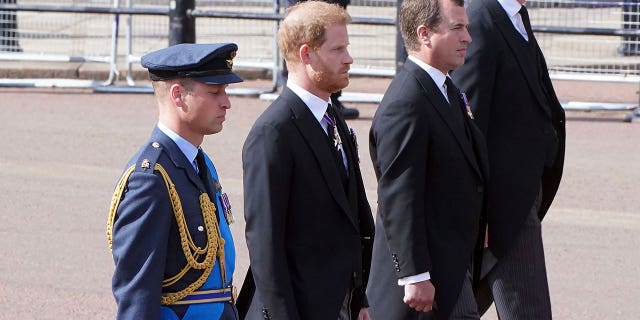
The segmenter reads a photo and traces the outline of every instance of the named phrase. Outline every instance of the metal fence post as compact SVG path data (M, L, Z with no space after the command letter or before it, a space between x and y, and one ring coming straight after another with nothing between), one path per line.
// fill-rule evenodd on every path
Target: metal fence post
M181 43L196 43L195 17L190 16L189 12L195 8L195 0L170 0L169 17L170 21L169 26L169 46Z
M17 15L17 11L0 11L0 51L17 52L22 52L22 49L19 44L18 40ZM17 4L17 0L0 0L0 3L5 4Z
M640 1L636 0L624 0L622 8L623 18L623 30L636 30L640 29ZM640 55L640 45L638 36L624 36L622 44L618 49L618 53L624 56L635 56Z
M395 57L396 75L402 67L407 57L407 54L402 35L400 23L400 13L402 5L403 0L398 0L396 10L396 50Z

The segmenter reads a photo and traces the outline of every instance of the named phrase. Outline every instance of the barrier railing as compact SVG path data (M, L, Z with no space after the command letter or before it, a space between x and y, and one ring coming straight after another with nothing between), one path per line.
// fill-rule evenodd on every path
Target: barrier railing
M142 54L168 45L169 22L167 18L170 0L61 0L57 1L25 0L5 0L0 2L0 13L17 13L17 29L13 34L19 37L22 52L11 51L0 52L0 61L91 62L103 63L109 66L109 77L103 81L89 81L75 85L121 90L116 84L122 62L126 73L126 90L137 89L135 68ZM627 82L640 83L640 4L633 0L616 1L608 0L527 0L534 31L544 52L552 79ZM188 13L196 18L197 42L237 42L241 50L235 63L236 67L263 70L262 77L272 77L266 88L249 89L249 94L275 90L281 63L275 37L278 24L285 11L284 0L197 0L195 8ZM395 75L396 29L396 0L353 0L348 10L354 19L349 30L351 45L349 50L355 59L350 72L355 75L378 76L391 76ZM118 46L120 17L126 17L125 46ZM24 85L25 79L2 79L0 85Z
M7 51L0 51L0 61L48 62L55 63L79 63L90 62L107 64L109 69L108 77L105 81L68 79L0 79L0 85L11 86L49 86L72 87L91 87L99 85L111 85L117 80L118 74L116 62L118 23L118 15L111 17L102 15L99 13L116 12L119 8L118 0L97 0L92 3L103 3L103 7L92 8L75 6L60 6L64 1L58 1L56 6L36 1L22 1L18 6L15 0L8 4L0 4L0 10L11 10L2 12L3 26L9 25L5 19L10 18L12 23L18 26L17 30L2 31L3 43L11 41L3 37L7 34L13 35L20 39L13 40L17 48L13 48Z
M259 3L249 2L244 4L241 2L232 4L215 1L216 8L228 10L212 12L206 9L211 5L212 1L196 1L196 9L191 10L187 13L196 19L196 42L235 42L239 44L240 52L233 65L238 68L264 70L272 75L272 83L265 88L233 88L228 91L232 94L251 95L275 91L276 87L278 64L278 57L272 53L277 51L276 42L271 32L260 37L258 42L255 37L247 38L254 26L248 26L242 21L250 19L256 21L261 16L267 16L267 27L275 30L275 26L280 17L277 13L278 8L265 6L268 2ZM118 88L119 91L128 90L138 90L149 91L148 86L138 87L133 76L133 67L139 63L142 54L166 46L168 42L169 29L168 20L164 16L148 17L141 17L130 14L127 18L126 36L127 46L126 55L127 75L126 80L130 88ZM158 12L163 9L166 16L169 8L166 1L139 1L135 3L131 0L127 0L126 7L132 9L138 6ZM268 48L269 52L264 54L264 48ZM211 21L215 21L216 26L211 26ZM102 88L107 91L112 88ZM227 29L221 33L222 28ZM246 36L235 36L241 34Z
M640 18L640 3L636 0L613 1L609 0L584 0L580 1L568 0L527 0L534 33L546 57L551 78L555 80L575 80L588 81L640 83ZM566 102L562 105L567 110L593 111L597 110L626 112L625 121L632 121L635 115L640 116L640 112L637 104L609 103ZM589 93L585 91L585 99L590 98Z
M532 0L526 3L531 7L530 14L534 31L547 60L551 74L554 78L597 81L640 82L640 71L637 66L640 62L640 50L636 50L639 44L640 30L638 20L640 5L637 1L600 1ZM635 21L626 21L628 16L633 16Z
M19 12L25 14L20 19L18 35L28 49L21 52L0 52L0 60L94 62L110 63L114 70L110 75L110 79L118 76L116 71L118 30L119 16L127 15L127 59L135 63L142 53L166 45L168 3L164 0L137 1L141 7L134 7L134 1L128 0L126 7L121 7L118 0L113 0L111 6L82 6L80 1L73 1L73 5L51 5L38 1L22 0L20 4L0 4L0 11ZM640 16L637 3L604 1L542 0L529 0L533 29L537 34L552 73L571 79L571 74L575 74L577 79L592 78L598 80L598 74L605 75L606 80L640 82L640 72L636 66L640 63L640 50L618 54L615 49L625 45L633 48L640 47L638 18L627 18ZM237 42L249 38L253 41L260 36L260 45L254 48L250 42L240 48L246 53L264 53L259 58L244 60L240 56L236 65L270 69L275 72L277 50L275 46L275 31L273 27L282 17L284 8L276 1L262 0L245 1L201 0L190 14L198 19L198 40L221 39ZM349 28L354 58L352 74L390 76L394 75L395 27L395 1L377 1L355 0L348 9L354 17L354 22ZM54 48L68 48L76 45L48 45L43 39L98 39L87 26L103 29L95 34L102 34L107 25L111 25L111 44L94 44L90 47L112 50L91 55L85 52L78 55L49 52ZM66 14L82 15L68 20L66 16L59 16L67 25L76 22L75 33L56 34L59 22L53 22L53 27L41 22L54 14ZM133 31L152 24L163 27L151 32L137 33ZM37 41L43 44L33 52L27 43ZM27 12L45 12L48 16L26 16ZM112 15L113 19L96 20L100 14ZM137 25L133 23L133 17L141 20ZM226 30L216 34L208 30ZM99 0L86 1L95 5ZM133 46L140 47L135 53ZM155 42L149 41L155 37Z
M143 92L151 90L148 86L140 86L136 85L134 68L144 53L166 46L169 29L167 17L169 10L168 3L164 0L148 0L138 1L126 0L124 7L120 5L120 1L114 0L112 7L95 6L95 1L86 2L94 6L88 6L76 0L71 6L60 3L53 5L36 1L22 0L20 4L0 4L0 11L9 10L25 14L31 12L46 13L50 15L73 15L77 16L112 15L113 19L111 50L109 54L97 57L84 55L66 56L55 55L43 49L35 54L30 54L31 49L21 53L0 53L0 60L13 61L104 62L110 64L109 79L103 82L87 81L75 81L72 86L82 86L95 87L100 91L126 92L139 90ZM281 60L275 37L278 24L283 17L285 8L277 1L266 0L233 2L202 0L196 2L196 8L188 13L197 19L197 42L237 42L241 49L241 53L236 60L235 65L240 68L264 70L266 75L270 75L272 82L268 88L254 89L239 89L246 94L253 94L276 91ZM395 22L394 18L376 17L363 17L353 16L354 38L366 41L369 46L382 46L380 51L364 50L361 58L354 54L354 58L363 64L355 64L352 70L353 74L381 76L392 76L394 63L383 56L375 56L376 52L394 52L394 42L387 41L384 37L393 37L395 30ZM33 81L40 82L34 86L48 86L55 80L55 86L63 87L71 85L64 79L30 80L20 79L6 79L1 85L9 86L14 84L21 85L15 82ZM364 13L382 9L389 15L395 15L394 7L376 7L375 3L365 6L350 6L356 11ZM119 21L122 16L126 17L125 39L126 43L125 52L120 52L118 47L119 31ZM129 88L113 85L119 79L118 62L123 56L126 67L126 82ZM75 34L68 39L82 39L82 34ZM25 38L24 29L17 32L20 38ZM386 28L385 32L376 32L372 28ZM76 44L70 44L54 46L70 48ZM84 37L91 38L93 34L85 33ZM381 39L378 44L370 40ZM106 48L106 45L95 45L100 48ZM371 37L371 31L375 32L376 37ZM79 23L79 29L84 27ZM39 27L46 30L46 26Z

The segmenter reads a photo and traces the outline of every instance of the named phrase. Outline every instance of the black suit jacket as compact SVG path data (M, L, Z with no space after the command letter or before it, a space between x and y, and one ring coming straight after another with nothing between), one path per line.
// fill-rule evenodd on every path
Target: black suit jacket
M498 257L502 256L516 237L542 186L542 202L538 215L541 220L550 206L558 188L563 170L565 143L565 119L564 112L557 98L549 77L545 60L535 39L530 39L538 59L531 54L527 43L516 30L504 10L496 0L473 0L467 9L470 22L469 30L473 40L468 49L465 64L452 73L453 78L468 95L477 123L487 139L489 153L491 177L488 207L489 243L492 253Z
M416 319L418 314L403 302L404 288L397 285L397 279L430 271L435 291L435 303L441 317L446 317L455 304L471 261L471 257L478 233L483 204L487 171L486 148L482 135L463 109L450 106L429 75L411 60L407 60L388 88L373 120L370 136L370 151L378 181L378 213L370 285L367 292L371 305L373 319ZM466 135L463 120L470 131L471 141Z
M253 319L268 315L273 319L289 319L318 320L337 319L339 310L350 286L356 287L352 309L356 312L367 303L363 293L367 283L374 227L370 208L366 198L356 155L357 151L343 119L338 115L337 122L349 164L348 184L343 184L339 170L344 170L336 160L325 132L303 101L286 87L281 95L255 122L246 140L243 150L244 190L247 245L256 289L248 319Z

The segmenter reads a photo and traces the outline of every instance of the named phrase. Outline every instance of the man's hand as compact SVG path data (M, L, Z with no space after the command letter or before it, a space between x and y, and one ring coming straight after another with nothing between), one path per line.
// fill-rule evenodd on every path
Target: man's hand
M423 281L415 283L405 285L404 288L405 293L403 301L407 304L412 308L418 311L427 312L432 310L432 306L434 301L435 289L431 282L432 281Z
M361 308L359 313L358 318L357 320L371 320L371 318L368 311L368 308Z

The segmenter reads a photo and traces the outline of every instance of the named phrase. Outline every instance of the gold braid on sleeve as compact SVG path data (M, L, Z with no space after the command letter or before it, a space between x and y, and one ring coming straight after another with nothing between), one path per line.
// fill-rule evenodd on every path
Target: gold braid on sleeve
M123 191L124 193L125 186L131 173L135 170L135 164L129 167L125 172L117 184L111 201L107 224L107 229L106 233L109 249L112 250L112 242L113 228L115 220L116 211L120 203L122 196Z
M182 299L202 286L206 281L214 267L216 258L219 262L223 287L226 283L226 276L224 254L224 240L221 236L217 220L215 204L211 201L207 193L200 194L199 199L208 241L203 248L196 246L188 229L180 199L174 184L166 171L160 164L156 163L154 169L160 172L166 185L179 232L181 245L187 264L179 273L163 281L163 287L167 287L178 282L190 269L203 270L203 274L195 281L182 290L175 292L163 293L161 299L161 305L169 305ZM112 239L115 216L124 188L129 177L135 168L135 164L127 169L118 183L111 202L107 228L107 237L110 249L112 248Z

